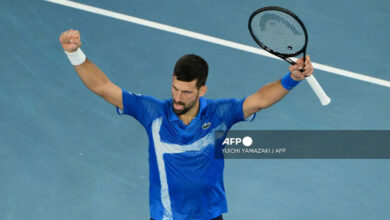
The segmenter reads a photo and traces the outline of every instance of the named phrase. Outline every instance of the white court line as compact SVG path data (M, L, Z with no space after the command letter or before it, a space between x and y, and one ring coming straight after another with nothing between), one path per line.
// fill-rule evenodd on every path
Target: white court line
M143 19L119 13L75 2L66 0L45 0L45 1L81 10L105 16L141 25L165 31L188 37L224 46L248 52L272 58L281 59L261 49L238 43L202 34L167 25ZM390 81L385 80L349 71L313 62L312 63L314 68L320 70L339 75L363 81L387 87L390 87Z

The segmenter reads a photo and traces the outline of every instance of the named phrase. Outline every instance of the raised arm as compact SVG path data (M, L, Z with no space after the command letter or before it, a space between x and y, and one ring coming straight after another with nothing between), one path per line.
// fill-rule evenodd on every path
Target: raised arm
M83 83L92 91L96 94L100 96L110 103L114 105L123 110L122 95L122 91L120 87L111 82L108 78L94 63L87 59L80 49L81 44L81 40L79 31L75 30L69 30L62 33L59 39L62 46L65 51L70 59L75 69Z
M257 92L247 97L243 105L244 117L246 118L255 113L272 105L276 103L284 97L292 88L290 85L296 84L307 76L311 75L313 72L313 68L309 56L306 56L306 61L304 66L303 63L303 58L297 60L296 65L291 65L289 68L290 72L288 76L268 84L259 89ZM304 71L299 71L304 67Z

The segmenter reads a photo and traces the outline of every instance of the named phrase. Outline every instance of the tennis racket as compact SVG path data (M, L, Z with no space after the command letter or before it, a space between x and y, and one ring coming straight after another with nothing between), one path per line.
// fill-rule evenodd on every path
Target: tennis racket
M258 45L270 53L279 57L293 65L297 64L290 58L303 53L304 61L305 62L306 51L308 39L308 35L305 27L302 21L295 14L288 10L280 7L272 6L261 8L252 13L250 17L248 27L253 38ZM305 78L319 99L322 105L328 105L331 101L318 82L313 75L311 75Z

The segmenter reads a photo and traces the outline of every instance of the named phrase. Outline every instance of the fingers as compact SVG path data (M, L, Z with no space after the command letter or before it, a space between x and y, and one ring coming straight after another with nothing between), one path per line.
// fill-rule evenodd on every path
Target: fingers
M76 30L70 29L70 30L63 32L60 36L60 42L69 43L78 43L76 42L80 41L80 34L78 30Z
M314 69L310 60L310 57L307 56L304 68L302 69L305 70L301 73L306 77L309 76L313 73Z
M64 32L60 35L59 40L65 51L70 52L72 52L76 50L81 46L81 40L79 31L77 30L70 29L70 30Z
M312 64L310 60L310 57L307 55L304 63L303 58L301 58L297 60L295 65L291 65L289 68L292 78L296 80L301 80L308 76L309 76L313 73L313 69Z

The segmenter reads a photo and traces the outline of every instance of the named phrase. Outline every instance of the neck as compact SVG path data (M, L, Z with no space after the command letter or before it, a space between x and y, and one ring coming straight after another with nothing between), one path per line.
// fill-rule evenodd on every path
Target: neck
M186 125L187 125L191 122L193 118L195 118L199 111L200 104L199 103L199 99L198 99L194 106L187 112L184 114L178 116L181 121Z

